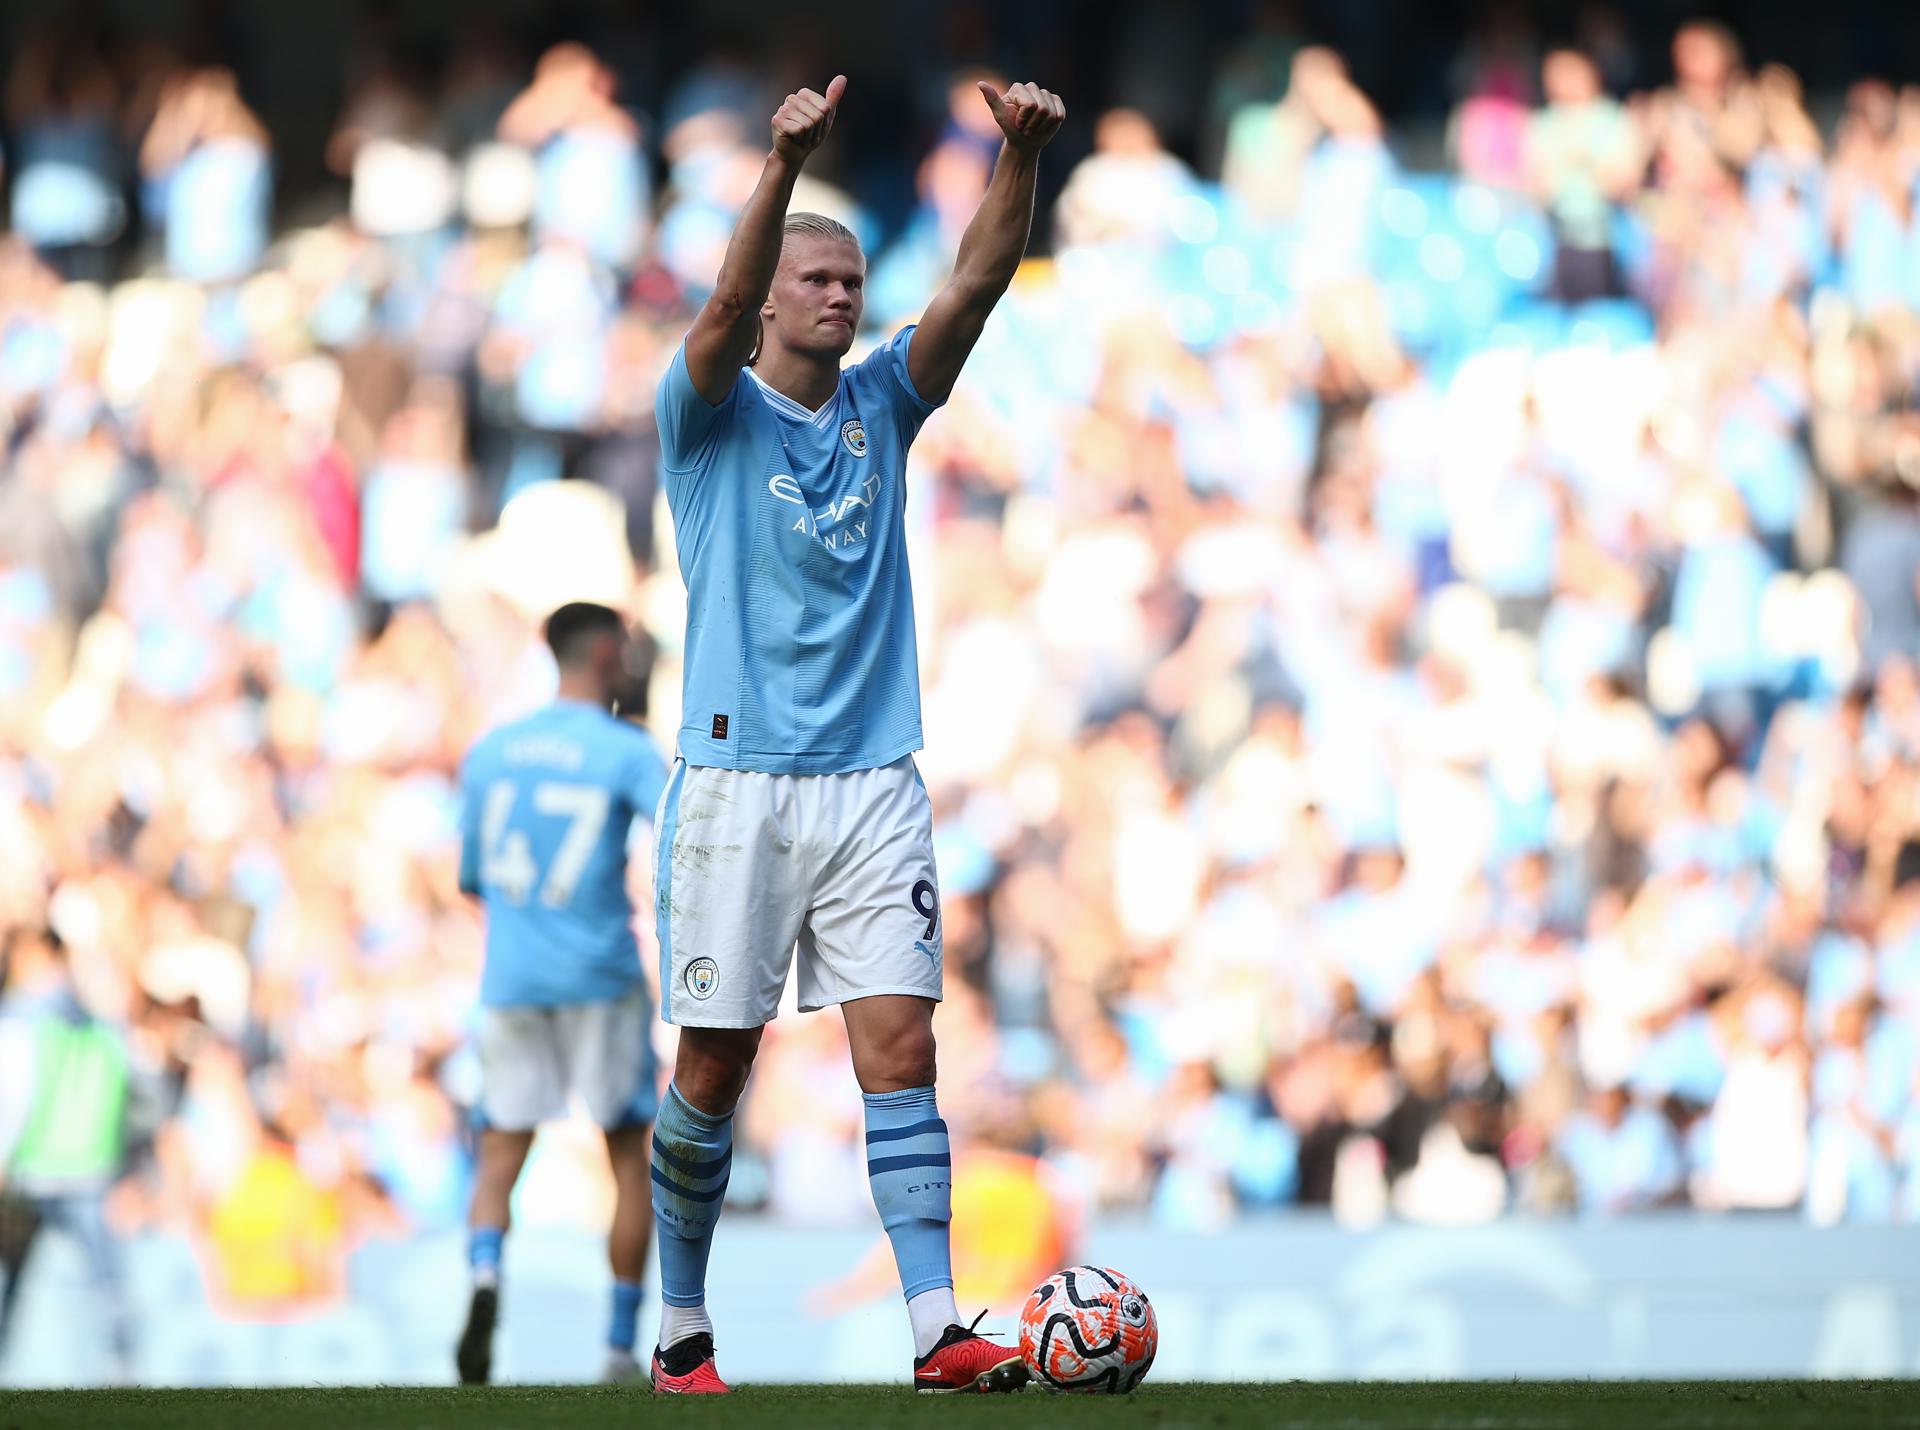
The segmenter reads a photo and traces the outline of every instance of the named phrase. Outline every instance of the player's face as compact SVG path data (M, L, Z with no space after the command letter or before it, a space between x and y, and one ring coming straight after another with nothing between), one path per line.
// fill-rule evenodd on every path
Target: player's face
M797 234L787 238L769 296L761 314L770 338L795 351L842 356L850 349L863 311L866 259L857 245L819 235Z

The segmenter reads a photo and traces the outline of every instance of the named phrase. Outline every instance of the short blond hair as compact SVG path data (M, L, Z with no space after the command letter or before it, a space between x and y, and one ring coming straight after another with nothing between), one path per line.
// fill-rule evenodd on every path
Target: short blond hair
M828 216L814 212L801 211L788 214L783 222L782 231L783 239L798 235L811 235L842 241L859 248L860 244L856 235L847 225Z

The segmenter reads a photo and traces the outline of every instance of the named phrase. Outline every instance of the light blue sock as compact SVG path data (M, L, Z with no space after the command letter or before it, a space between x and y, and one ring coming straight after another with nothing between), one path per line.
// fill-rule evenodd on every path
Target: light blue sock
M904 1294L909 1300L924 1291L952 1285L949 1228L951 1217L951 1157L947 1126L938 1114L933 1086L880 1094L865 1094L868 1171L874 1200L893 1247Z
M670 1084L655 1126L652 1145L652 1200L658 1230L661 1296L668 1306L693 1307L704 1305L706 1271L714 1228L720 1214L730 1169L732 1142L732 1115L714 1118L694 1108Z
M505 1229L497 1226L475 1226L470 1229L468 1251L469 1266L476 1283L490 1285L498 1282L502 1257Z
M609 1348L632 1353L637 1340L637 1322L642 1299L642 1288L639 1283L616 1280L613 1286L608 1336Z

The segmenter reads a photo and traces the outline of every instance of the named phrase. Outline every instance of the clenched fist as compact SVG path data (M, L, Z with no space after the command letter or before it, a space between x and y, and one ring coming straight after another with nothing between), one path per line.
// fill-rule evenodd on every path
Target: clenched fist
M776 154L791 163L798 165L826 139L831 130L838 104L847 84L846 76L838 75L829 83L824 96L806 87L789 95L772 118L773 147Z

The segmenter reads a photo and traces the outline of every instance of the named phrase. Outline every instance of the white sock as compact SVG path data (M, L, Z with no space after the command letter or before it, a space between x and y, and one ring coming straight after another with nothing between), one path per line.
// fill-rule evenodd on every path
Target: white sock
M472 1281L475 1289L498 1289L500 1282L500 1273L497 1264L472 1268Z
M917 1294L907 1301L916 1357L924 1356L937 1344L949 1325L961 1323L952 1287L936 1287Z
M692 1307L674 1306L663 1301L658 1345L661 1350L665 1350L685 1339L698 1334L712 1334L713 1326L704 1304Z

